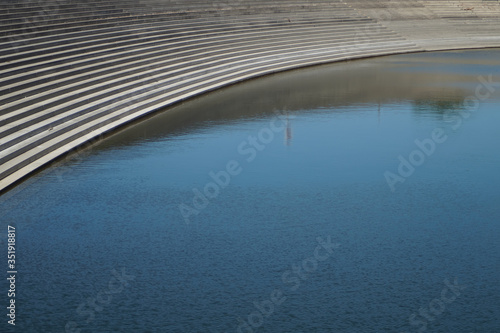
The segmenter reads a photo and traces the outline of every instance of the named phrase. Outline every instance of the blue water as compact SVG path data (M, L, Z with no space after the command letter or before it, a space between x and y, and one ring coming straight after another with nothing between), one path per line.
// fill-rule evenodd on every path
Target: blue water
M500 49L396 56L316 67L265 77L215 92L169 109L120 132L45 169L0 198L2 230L8 224L16 226L17 257L16 332L444 332L500 332L500 153L500 84L478 90L485 98L475 97L481 75L500 83ZM414 157L411 175L399 174L400 155L407 163ZM0 332L10 330L5 313ZM470 97L478 98L478 108L470 108ZM414 141L427 142L428 155ZM403 181L387 182L388 172ZM9 300L3 295L4 313ZM4 280L2 295L9 288ZM218 175L218 184L209 174Z

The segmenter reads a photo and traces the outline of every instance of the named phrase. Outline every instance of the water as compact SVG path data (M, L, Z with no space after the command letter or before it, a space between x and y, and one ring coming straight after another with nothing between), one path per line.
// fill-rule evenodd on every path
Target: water
M197 98L143 121L43 171L0 198L2 229L8 224L16 226L17 257L16 332L449 332L500 332L500 225L499 84L481 88L481 78L500 83L500 49L393 56L310 68L257 79ZM5 316L0 331L9 331ZM199 198L206 189L208 197Z

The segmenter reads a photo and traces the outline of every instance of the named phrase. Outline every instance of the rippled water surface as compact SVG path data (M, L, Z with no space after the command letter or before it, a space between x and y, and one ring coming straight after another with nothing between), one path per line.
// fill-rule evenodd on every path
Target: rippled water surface
M500 49L393 56L304 69L253 80L183 103L120 132L40 172L0 198L2 229L9 223L17 227L17 332L448 332L500 332L500 59ZM4 280L2 295L9 288Z

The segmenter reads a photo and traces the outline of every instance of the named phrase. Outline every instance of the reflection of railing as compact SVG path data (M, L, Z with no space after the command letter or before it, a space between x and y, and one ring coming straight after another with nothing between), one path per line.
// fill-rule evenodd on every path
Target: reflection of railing
M290 146L291 145L292 137L292 131L291 124L290 122L288 113L287 112L286 122L286 126L284 134L285 138L284 137L284 142L286 146Z
M5 11L0 16L0 73L2 80L0 91L0 191L46 163L89 140L160 108L210 90L253 77L287 69L332 61L422 50L417 41L409 40L363 12L363 1L323 2L304 1L299 4L289 1L165 1L94 0L90 2L43 0L34 2L29 0L0 0L0 4ZM404 16L407 9L399 7L393 11ZM496 41L488 39L489 46Z

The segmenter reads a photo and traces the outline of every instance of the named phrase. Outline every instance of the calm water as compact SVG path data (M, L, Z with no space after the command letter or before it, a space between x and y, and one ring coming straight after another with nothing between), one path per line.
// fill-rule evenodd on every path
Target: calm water
M425 332L500 332L500 109L500 84L483 86L481 82L500 82L500 49L395 56L312 68L275 75L227 88L177 106L133 126L43 171L0 198L2 233L8 223L17 227L17 332ZM5 314L1 332L9 329ZM4 279L2 295L9 288ZM3 312L8 301L3 295Z

